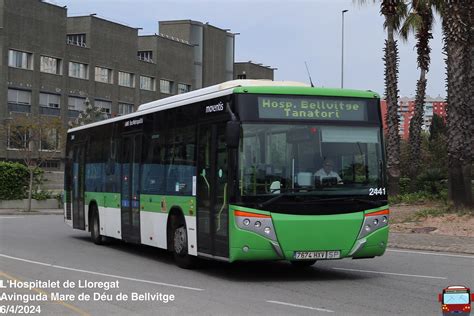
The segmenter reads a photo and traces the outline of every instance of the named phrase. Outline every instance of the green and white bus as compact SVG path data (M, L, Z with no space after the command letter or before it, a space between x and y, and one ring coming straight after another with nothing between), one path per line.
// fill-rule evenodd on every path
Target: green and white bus
M76 229L90 231L92 240L99 245L106 237L162 248L173 252L178 265L189 268L198 257L228 261L271 260L286 260L300 266L311 265L317 260L347 258L370 258L382 255L387 247L389 213L387 198L379 96L375 92L310 87L302 83L256 80L235 80L141 105L136 112L68 130L65 178L65 222Z

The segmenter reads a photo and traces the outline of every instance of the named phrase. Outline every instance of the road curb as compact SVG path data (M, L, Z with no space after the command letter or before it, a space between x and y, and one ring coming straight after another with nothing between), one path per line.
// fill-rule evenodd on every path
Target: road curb
M389 236L388 247L394 248L442 252L460 253L467 254L474 254L474 237L459 236L439 235L424 233L397 233L391 232Z
M415 250L425 251L440 252L452 253L463 254L467 254L474 255L474 252L472 251L460 249L459 250L448 248L439 247L427 246L418 245L398 244L394 244L388 243L388 247L394 249Z

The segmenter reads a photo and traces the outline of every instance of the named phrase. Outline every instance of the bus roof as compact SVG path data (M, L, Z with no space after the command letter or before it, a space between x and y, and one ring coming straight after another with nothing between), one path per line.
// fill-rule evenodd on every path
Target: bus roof
M69 129L67 133L128 119L150 113L180 106L190 103L203 101L235 93L284 94L307 95L332 96L354 97L367 98L379 98L378 94L369 90L365 91L359 90L328 88L311 87L305 83L289 81L251 80L234 80L189 92L154 101L140 105L137 111L122 116L116 117Z
M236 92L235 88L264 87L279 87L282 89L288 87L308 87L308 85L304 83L289 81L254 80L232 80L219 84L200 89L186 93L150 102L139 106L137 112L152 108L153 108L188 99L205 96L212 96L209 98L213 98L213 94L223 91L228 91L231 93Z

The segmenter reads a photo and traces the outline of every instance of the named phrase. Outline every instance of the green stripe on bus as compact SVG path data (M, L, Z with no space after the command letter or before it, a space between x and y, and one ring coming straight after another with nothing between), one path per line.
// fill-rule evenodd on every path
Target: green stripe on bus
M234 88L233 92L236 93L268 94L297 95L305 95L326 96L349 97L372 98L379 98L379 96L376 92L370 91L366 91L346 89L329 88L305 87L265 87L254 86L250 87L240 87Z
M87 206L92 200L96 201L97 205L103 207L116 208L120 208L120 199L121 195L120 193L100 192L85 192L85 201Z
M154 212L159 212L166 213L170 211L172 207L179 207L182 211L184 215L196 216L196 198L193 196L183 196L161 195L151 195L141 194L140 199L141 211Z

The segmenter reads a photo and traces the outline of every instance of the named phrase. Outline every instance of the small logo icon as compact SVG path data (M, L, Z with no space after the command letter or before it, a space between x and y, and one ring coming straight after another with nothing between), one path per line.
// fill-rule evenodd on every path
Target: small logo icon
M441 304L442 315L445 316L451 315L464 316L469 316L471 311L471 302L474 301L474 294L470 294L470 289L465 286L458 285L454 286L449 286L444 289L438 296L438 300Z

